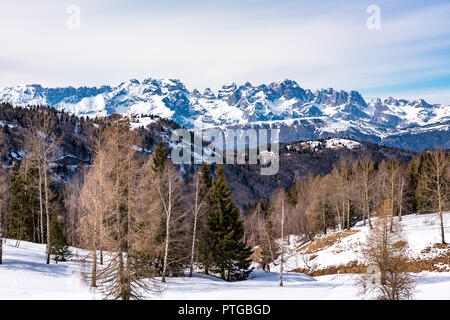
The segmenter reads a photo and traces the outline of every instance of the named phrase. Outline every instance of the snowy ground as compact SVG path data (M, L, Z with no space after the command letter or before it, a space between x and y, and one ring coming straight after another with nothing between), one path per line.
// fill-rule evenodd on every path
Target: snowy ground
M276 266L272 266L272 273L265 273L259 270L254 271L249 280L231 283L212 277L194 273L194 277L169 278L164 291L158 296L149 296L148 299L175 299L186 300L205 299L209 300L220 299L234 300L243 299L255 300L266 299L270 300L283 299L365 299L358 295L358 288L355 283L358 275L350 274L330 275L315 277L310 277L303 274L288 272L284 274L284 287L279 287L279 274L275 273ZM0 265L0 299L102 299L101 294L92 291L81 282L80 265L78 261L83 254L82 250L74 249L74 256L69 262L45 265L45 245L22 242L19 248L15 247L15 240L7 240L4 247L3 265ZM422 249L439 241L439 233L435 230L438 226L435 215L416 216L416 214L404 217L404 228L410 244L412 256L418 255ZM450 272L421 272L415 275L418 283L415 299L450 299ZM324 264L340 263L357 259L358 252L350 249L355 247L358 241L362 241L367 227L358 226L355 228L361 231L343 239L339 243L324 250L316 257ZM293 250L286 267L297 268L301 261L298 251ZM447 229L449 225L450 214L446 213ZM290 247L295 248L294 242Z
M287 251L285 264L283 269L289 271L300 268L307 268L306 264L315 270L319 270L334 267L344 266L353 262L364 264L364 260L361 253L361 243L364 243L369 229L368 225L364 225L360 221L352 230L350 235L336 241L330 245L326 245L316 251L306 254L304 254L308 244L302 246L293 235L289 244L285 240L285 244ZM440 242L440 225L438 213L420 215L412 214L403 216L401 223L403 232L408 242L408 256L412 259L431 259L435 257L445 255L448 249L441 249L432 247L436 244ZM445 212L444 218L445 238L450 241L450 212ZM443 271L450 271L450 260L448 263L437 266ZM275 272L279 270L279 262L271 265L271 270ZM340 234L339 232L331 232L326 236L332 238Z

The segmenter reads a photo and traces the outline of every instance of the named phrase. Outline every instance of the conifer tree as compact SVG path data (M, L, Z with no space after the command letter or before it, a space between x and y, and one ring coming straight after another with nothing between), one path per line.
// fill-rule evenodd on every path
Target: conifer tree
M2 264L3 242L3 238L5 235L4 231L6 226L7 218L7 208L9 200L10 194L10 188L9 181L8 172L1 167L0 168L0 264Z
M214 209L209 216L208 224L212 238L212 246L213 270L220 274L221 278L228 281L245 280L253 270L249 269L250 263L251 248L243 241L244 229L239 210L234 204L231 197L231 192L228 188L222 165L219 165L217 172L217 179L213 186L213 190L211 199L214 206Z
M159 174L163 172L166 166L166 165L168 158L169 152L168 148L164 147L162 140L159 140L159 142L157 146L154 151L153 162L152 168L154 172L159 173Z
M23 171L31 171L21 167L16 163L12 170L11 185L11 192L12 196L9 211L10 212L9 235L12 238L17 239L17 246L21 240L28 241L33 241L34 226L33 219L34 212L36 212L36 200L33 193L34 190L31 186L32 173Z
M213 184L213 181L211 175L211 170L209 164L203 163L200 170L200 184L201 184L199 197L202 198L206 196L205 210L205 214L200 218L199 225L199 235L198 239L199 262L203 265L205 274L209 274L210 265L212 260L211 243L212 238L210 233L208 224L209 216L212 210L211 192Z
M72 253L67 243L66 238L64 232L64 228L62 223L59 218L61 218L56 214L54 214L50 225L51 239L50 253L53 257L55 263L67 261L72 255Z

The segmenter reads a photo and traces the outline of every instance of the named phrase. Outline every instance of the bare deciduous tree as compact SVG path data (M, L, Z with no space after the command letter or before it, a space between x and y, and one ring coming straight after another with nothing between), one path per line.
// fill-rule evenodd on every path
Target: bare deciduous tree
M6 215L7 211L7 207L9 199L9 184L8 173L0 166L0 264L2 264L3 250L3 244L4 230L6 226L7 219Z
M197 227L198 221L206 212L207 208L206 203L209 192L202 192L200 184L200 171L194 177L195 188L194 193L194 205L191 211L192 211L193 220L192 235L191 258L190 262L189 275L191 278L193 273L195 250L195 246L197 239L196 235L197 233Z
M136 132L129 129L129 123L125 121L114 123L104 131L102 139L95 156L92 167L86 176L81 199L83 203L83 239L91 253L92 269L87 272L91 285L98 287L106 298L120 299L124 300L141 299L146 292L160 292L159 288L153 279L156 275L155 261L156 256L155 244L156 232L155 221L159 220L152 215L155 210L150 206L155 201L148 201L146 192L142 188L148 178L154 183L152 176L148 176L136 148L138 141ZM99 249L107 251L108 257L102 267L97 264L97 253Z
M362 294L375 294L376 298L382 300L392 300L411 299L414 293L415 284L413 278L407 271L408 260L407 259L407 251L408 245L403 235L400 223L394 221L394 226L390 221L390 216L391 204L390 200L386 200L379 209L377 218L374 224L374 228L370 231L368 235L362 251L365 259L369 266L374 266L378 273L376 278L373 274L363 274L359 279ZM374 278L378 281L373 282Z
M34 160L37 166L39 178L38 185L40 208L40 226L41 240L43 243L44 237L44 210L45 208L46 226L47 254L47 264L50 264L50 245L51 241L50 228L50 204L49 202L50 194L49 190L52 177L50 171L50 164L54 159L62 140L62 136L57 137L55 134L55 121L47 110L39 110L35 115L27 119L29 132L26 136L23 146L26 152L27 156Z
M444 209L448 205L450 194L450 169L449 160L450 156L443 150L435 150L428 154L426 163L421 173L417 193L425 208L433 210L437 209L439 213L441 238L441 243L446 245L443 214Z
M373 194L374 176L375 171L373 163L367 155L361 159L359 161L356 167L357 177L357 186L359 190L360 202L363 208L363 217L364 225L367 217L370 230L372 229L371 216L371 212L373 208L373 199L372 192Z
M181 203L182 195L180 183L177 170L171 163L168 163L158 178L156 185L163 210L164 215L165 235L164 254L162 276L162 282L166 282L166 273L168 265L169 250L172 239L171 238L171 232L177 223L187 215L187 211L182 209Z

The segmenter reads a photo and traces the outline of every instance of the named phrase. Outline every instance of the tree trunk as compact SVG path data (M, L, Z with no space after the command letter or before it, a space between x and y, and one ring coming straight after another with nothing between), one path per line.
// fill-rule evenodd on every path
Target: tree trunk
M350 229L350 197L348 194L347 201L347 229Z
M119 178L117 177L115 182L116 186L115 186L117 198L116 201L116 206L115 211L116 209L117 238L119 246L118 251L118 269L119 295L122 300L126 300L127 299L125 291L124 271L123 254L124 245L122 225L122 219L120 209L120 195ZM119 153L117 149L117 158ZM116 159L117 163L120 162Z
M399 210L398 214L399 220L400 222L402 219L402 214L403 202L404 184L404 179L402 175L401 182L399 198Z
M48 183L47 170L46 166L45 165L44 172L44 176L45 206L46 216L47 222L46 220L47 232L47 264L50 264L50 247L51 243L50 234L50 225L49 206Z
M438 169L437 176L437 180L436 178L437 185L438 205L439 213L440 217L441 237L441 242L442 244L446 244L445 239L444 227L443 216L442 202L441 187L440 183L441 183L440 179L441 179L440 175L440 171Z
M2 263L3 245L3 212L0 207L0 266Z
M92 268L92 272L91 287L97 287L97 282L96 284L97 276L97 250L94 249L92 252L93 262Z
M43 245L44 243L44 229L43 222L44 224L43 217L43 209L42 190L42 167L40 163L38 163L39 183L38 189L39 193L40 213L40 241Z
M370 230L371 229L373 229L372 222L371 224L370 207L369 196L368 192L368 188L366 185L365 190L365 200L366 204L367 216Z
M390 232L393 232L393 226L394 208L394 181L392 177L391 184L391 192L390 211Z
M339 220L341 231L343 228L342 221L339 208L338 202L336 200L336 210L338 217L338 222Z
M194 214L193 236L191 252L191 257L190 266L189 277L192 277L194 260L195 251L196 233L197 221L199 210L198 198L199 192L199 177L197 177L196 186Z
M166 282L166 273L168 256L169 242L169 234L170 230L169 225L169 219L167 219L166 228L165 248L163 267L162 282Z
M283 280L282 276L283 270L284 249L284 203L282 199L281 211L282 209L281 224L281 248L280 267L280 273L279 277L280 279L279 286L283 286Z
M191 251L191 255L190 268L189 277L192 277L194 260L195 249L196 233L197 218L197 214L195 214L194 218L193 235L192 246Z
M169 178L168 203L166 210L166 230L165 249L163 267L163 269L162 282L166 282L166 277L165 279L166 274L168 255L169 246L170 234L170 221L172 212L172 182L170 178Z

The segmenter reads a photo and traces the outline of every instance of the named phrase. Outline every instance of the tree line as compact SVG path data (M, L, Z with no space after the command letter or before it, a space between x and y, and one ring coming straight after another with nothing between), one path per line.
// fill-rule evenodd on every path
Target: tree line
M79 247L89 252L82 260L85 281L103 292L105 297L116 299L139 299L147 292L159 291L159 281L165 282L167 276L180 276L188 269L190 277L195 270L218 276L225 280L233 281L246 279L251 272L250 261L251 248L244 242L244 228L240 210L234 203L221 165L213 173L210 166L204 164L189 183L183 180L179 170L170 161L168 150L161 141L150 155L141 148L142 137L137 130L131 130L129 119L114 118L92 127L90 134L92 138L92 161L68 182L61 184L52 170L59 155L62 137L56 135L52 118L44 109L28 119L27 127L30 133L23 145L24 155L20 162L16 160L11 170L2 172L2 187L1 236L16 239L16 246L20 246L20 241L30 241L46 244L46 263L62 261L69 255L68 244Z
M388 206L388 218L392 232L394 224L394 218L401 221L403 215L415 212L422 213L439 212L440 239L442 244L446 244L443 216L444 211L449 209L450 201L450 152L443 150L433 150L422 153L408 162L394 159L378 162L371 160L366 154L354 160L341 158L329 173L325 175L310 176L295 181L289 189L282 188L275 192L271 199L258 201L245 217L245 239L250 246L260 248L260 261L261 265L273 262L282 254L280 247L276 240L282 238L281 235L300 235L304 241L311 241L317 236L335 230L349 229L360 220L372 230L374 218L382 205ZM286 213L282 218L282 207Z
M155 137L142 133L144 129L131 130L129 120L119 116L97 119L78 119L50 108L17 109L6 107L1 116L7 120L14 119L14 112L21 114L19 119L26 132L16 141L8 140L8 126L6 121L0 134L0 158L3 163L0 169L0 238L16 239L15 245L19 247L22 240L45 244L46 250L45 263L65 261L71 254L69 245L81 248L88 252L82 260L85 281L91 286L103 291L106 297L121 299L140 299L147 291L158 292L168 276L182 276L186 270L191 277L195 270L231 281L246 279L251 272L250 257L253 247L260 250L259 262L263 265L277 261L281 264L279 285L283 285L282 275L285 243L291 239L288 235L300 235L305 242L333 230L350 229L358 220L377 230L375 216L383 213L391 234L404 214L439 212L441 242L446 243L442 213L449 208L450 153L442 150L423 152L408 162L394 159L378 162L365 155L355 159L340 159L331 172L325 175L310 176L296 180L290 188L277 190L270 199L255 201L255 205L244 215L232 200L232 193L225 178L223 166L211 166L204 164L195 172L174 166L170 160L169 151L161 140L151 153L144 147ZM68 180L61 180L57 173L61 166L57 163L62 156L62 147L71 144L84 146L78 154L87 158L86 164ZM14 143L24 152L10 164L5 163L5 155ZM76 141L61 128L61 122L68 125L79 137ZM2 241L0 241L0 264L2 261Z

